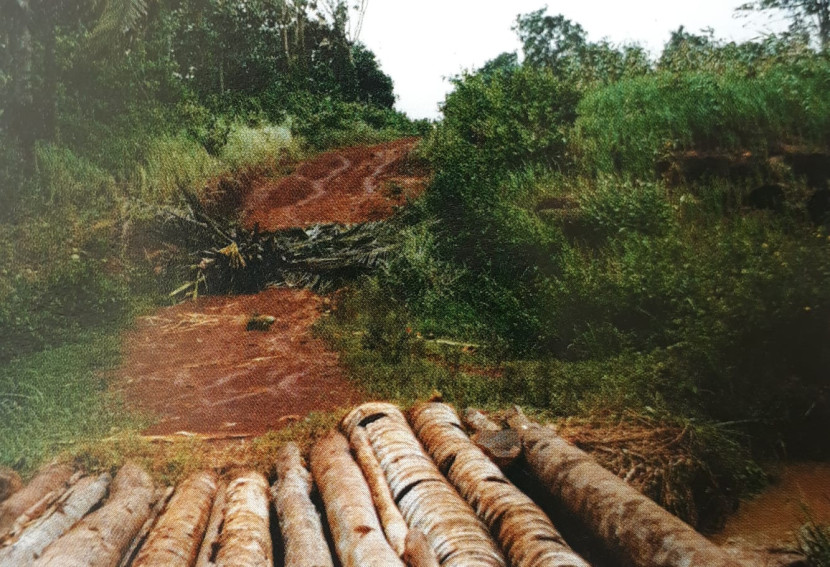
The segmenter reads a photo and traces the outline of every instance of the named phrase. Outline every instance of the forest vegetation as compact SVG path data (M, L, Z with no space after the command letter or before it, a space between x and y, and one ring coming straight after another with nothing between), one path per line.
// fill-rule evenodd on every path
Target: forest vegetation
M634 415L688 424L710 445L712 467L745 480L757 471L749 458L828 457L830 421L830 66L826 2L764 0L745 9L783 8L793 19L790 31L739 44L679 28L656 58L639 46L589 40L579 24L541 10L517 17L514 27L523 47L456 76L437 123L414 122L394 109L393 83L356 35L360 17L343 2L168 0L1 1L0 30L0 438L0 463L27 469L68 443L138 428L146 418L127 414L107 392L103 371L118 360L118 331L146 306L168 302L180 270L151 270L152 228L155 208L179 202L184 190L197 195L236 190L252 172L278 176L286 165L324 148L421 135L418 157L433 172L425 197L410 205L397 237L397 253L382 270L349 283L332 317L321 321L317 331L339 349L357 381L375 395L408 402L439 390L449 402L497 408L517 403L548 415L611 419Z

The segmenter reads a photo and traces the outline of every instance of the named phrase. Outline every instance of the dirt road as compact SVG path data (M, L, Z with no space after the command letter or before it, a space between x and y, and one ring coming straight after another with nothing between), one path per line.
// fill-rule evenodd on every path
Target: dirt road
M212 435L257 435L286 425L313 411L323 411L362 402L364 395L346 380L335 353L327 350L323 342L312 336L311 327L326 307L327 300L306 290L270 289L251 296L213 296L167 308L141 319L126 340L125 360L115 384L129 406L156 415L160 420L144 433L164 436L181 432ZM399 206L422 192L425 179L408 171L406 157L416 142L410 139L369 147L350 148L327 153L297 167L293 174L277 182L266 180L256 181L242 208L244 223L269 230L327 222L353 223L387 217ZM274 316L276 322L266 331L246 331L247 320L254 314Z

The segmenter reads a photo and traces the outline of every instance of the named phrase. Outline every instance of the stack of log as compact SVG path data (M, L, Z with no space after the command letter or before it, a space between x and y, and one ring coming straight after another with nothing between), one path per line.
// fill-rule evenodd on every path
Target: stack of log
M396 244L396 235L399 231L399 219L364 223L348 226L336 224L318 225L303 229L295 228L274 232L262 232L256 227L250 230L230 220L211 218L196 198L185 194L187 206L184 210L165 209L159 212L156 230L161 241L166 245L185 252L190 272L189 281L173 293L197 295L203 293L218 294L255 292L270 286L307 287L321 292L357 276L385 265Z
M406 415L392 403L368 403L355 408L342 420L339 431L332 431L311 446L308 466L298 445L287 443L275 455L275 482L269 487L267 476L256 470L234 470L221 477L211 470L194 473L176 487L156 487L147 473L134 463L127 463L115 474L83 474L64 464L46 466L26 487L10 481L0 508L0 566L213 567L245 566L362 567L514 566L586 567L600 564L575 552L542 508L512 483L501 467L524 466L549 494L552 504L576 522L567 531L581 530L619 566L652 567L705 566L709 567L800 566L801 558L728 551L712 543L547 428L530 421L518 410L508 415L506 424L493 422L480 412L469 411L463 423L451 405L433 401L417 405Z

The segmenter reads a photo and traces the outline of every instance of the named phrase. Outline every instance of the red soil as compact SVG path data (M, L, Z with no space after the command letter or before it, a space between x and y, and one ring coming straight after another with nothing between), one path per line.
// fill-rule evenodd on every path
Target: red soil
M417 139L405 139L375 146L347 148L323 154L317 158L301 165L289 176L277 181L265 179L255 183L243 206L244 223L251 228L257 222L262 230L270 231L286 228L333 222L348 224L384 218L391 215L396 207L404 204L407 198L414 198L423 191L424 183L423 177L403 171L407 156Z
M129 406L156 415L160 420L144 433L158 436L183 432L215 436L256 435L279 428L314 411L323 411L362 402L362 393L346 380L335 353L326 349L322 341L313 337L310 329L325 306L326 300L307 290L271 289L252 296L212 296L161 310L154 315L142 318L126 338L125 360L115 384ZM424 178L402 173L402 166L415 141L410 139L371 147L351 148L330 152L298 167L292 175L278 182L263 180L256 182L243 207L246 223L268 230L326 222L350 223L387 217L409 197L417 196L423 189ZM246 324L253 314L270 315L277 319L267 331L246 331Z

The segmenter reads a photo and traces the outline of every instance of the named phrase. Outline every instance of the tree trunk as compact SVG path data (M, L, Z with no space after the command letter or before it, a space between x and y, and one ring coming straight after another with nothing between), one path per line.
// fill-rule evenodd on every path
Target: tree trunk
M82 520L70 531L46 549L44 554L33 564L38 567L112 567L116 566L134 537L150 514L155 494L152 479L144 470L131 462L122 467L113 481L110 496L105 505Z
M248 471L238 476L228 484L226 495L226 506L224 524L220 538L220 545L215 564L219 567L273 567L273 555L269 525L269 511L268 482L260 472Z
M111 478L109 474L104 474L97 477L87 477L82 479L71 488L42 516L31 524L12 542L0 549L0 567L29 567L51 543L55 541L86 515L88 511L104 497Z
M30 482L26 487L18 491L0 505L0 539L8 535L17 519L31 508L39 503L52 500L42 508L44 509L64 491L73 474L72 468L64 464L52 464L41 470Z
M152 530L133 564L134 567L148 567L158 565L164 565L168 567L189 567L196 559L209 519L212 503L218 487L217 476L211 472L201 472L187 478L177 489L155 527Z
M216 496L213 503L208 524L199 552L195 565L195 567L209 567L213 565L212 560L218 552L218 539L221 527L224 521L226 502L226 495L227 485L222 482L217 488Z
M717 546L598 464L586 453L568 443L552 430L528 421L518 409L510 424L519 429L527 462L532 472L547 488L558 504L582 521L599 543L604 545L625 564L641 567L679 567L683 566L736 567L741 565Z
M389 403L368 403L356 408L344 418L341 426L350 436L355 428L364 428L396 501L410 529L421 529L442 566L505 566L504 558L483 524L470 506L454 489L442 475L433 461L426 454L398 408Z
M587 563L570 548L542 510L527 496L512 484L501 471L467 436L455 411L451 406L441 403L425 403L414 408L410 415L415 432L439 467L495 534L512 567L527 567L539 565L554 567L588 567Z
M400 511L394 501L385 476L363 428L354 428L350 437L350 442L357 461L361 468L369 486L372 497L386 537L392 547L399 556L403 556L406 546L408 527Z
M272 494L278 517L285 550L284 566L289 567L333 567L333 561L324 534L321 519L310 497L312 486L311 476L303 464L299 449L295 443L288 443L280 449L277 455L277 481L272 489Z
M439 567L439 564L432 549L423 532L417 529L412 529L408 531L405 542L405 549L403 558L408 567Z
M158 489L154 497L155 503L152 508L151 512L138 532L133 538L125 554L124 553L117 567L130 567L135 559L138 552L146 540L149 533L154 526L156 521L166 506L174 491L174 487L169 486L163 489Z
M311 470L323 500L337 553L343 567L404 567L403 563L386 540L377 516L368 486L359 467L350 454L349 444L344 436L336 432L332 433L316 442L311 451Z

